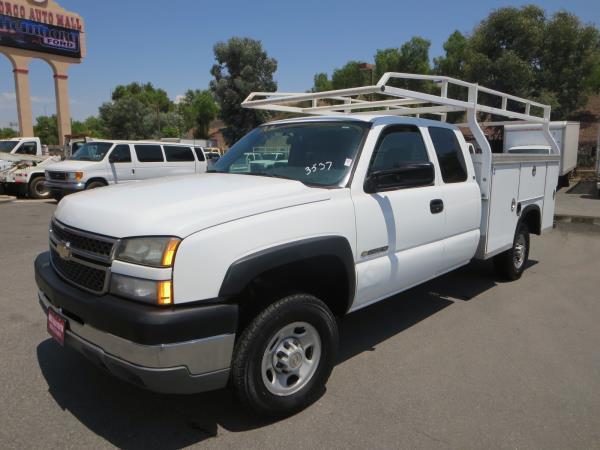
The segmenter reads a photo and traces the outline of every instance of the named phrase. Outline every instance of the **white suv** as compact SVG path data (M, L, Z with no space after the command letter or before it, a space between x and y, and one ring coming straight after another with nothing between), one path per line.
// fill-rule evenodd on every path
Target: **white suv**
M45 178L45 184L50 190L53 197L59 200L66 194L113 184L124 183L132 181L175 175L206 172L207 166L206 158L202 148L178 144L168 144L163 142L119 141L96 140L85 143L67 160L50 166L46 169Z

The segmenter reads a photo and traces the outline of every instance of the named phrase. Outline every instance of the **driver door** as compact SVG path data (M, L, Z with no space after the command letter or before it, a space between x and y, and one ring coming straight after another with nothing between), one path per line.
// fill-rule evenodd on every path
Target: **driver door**
M409 182L399 180L398 185L405 185L401 188L390 187L368 194L363 183L352 187L352 196L355 208L357 235L357 287L356 296L352 309L356 309L404 290L436 276L441 270L444 252L443 245L445 220L439 171L435 169L434 182ZM435 156L425 143L421 129L412 125L392 125L382 129L368 167L365 180L378 171L401 169L410 165L436 161Z
M108 156L109 166L109 170L111 181L115 183L121 183L136 180L135 167L132 161L130 146L127 144L117 144Z

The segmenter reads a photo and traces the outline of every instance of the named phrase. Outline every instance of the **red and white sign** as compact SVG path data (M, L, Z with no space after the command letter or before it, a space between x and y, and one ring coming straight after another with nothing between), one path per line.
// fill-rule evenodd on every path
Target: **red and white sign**
M47 324L47 329L49 333L60 345L64 345L65 332L66 324L66 319L63 318L50 308L48 309Z

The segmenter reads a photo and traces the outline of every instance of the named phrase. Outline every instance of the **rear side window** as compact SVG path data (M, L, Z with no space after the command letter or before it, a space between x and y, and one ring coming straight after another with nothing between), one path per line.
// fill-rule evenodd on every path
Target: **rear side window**
M111 157L115 163L127 163L131 162L131 156L129 146L130 145L122 144L116 146L111 153Z
M466 166L462 150L455 134L452 129L437 127L429 127L429 133L434 145L440 167L442 178L445 183L452 183L467 181L467 173Z
M137 157L138 161L143 162L163 162L164 160L162 152L160 145L144 144L134 146Z
M167 145L163 146L167 162L191 162L195 161L191 148L187 147L177 146L172 146Z
M194 149L198 160L201 161L205 161L205 157L203 152L201 148L199 147L195 147Z

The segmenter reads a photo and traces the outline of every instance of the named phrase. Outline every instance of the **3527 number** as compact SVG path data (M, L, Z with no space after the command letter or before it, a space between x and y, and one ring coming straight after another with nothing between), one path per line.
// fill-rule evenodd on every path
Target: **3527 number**
M323 161L325 162L320 162L316 163L311 166L307 166L305 167L306 175L308 176L316 172L323 171L328 171L330 170L332 166L332 162L330 161Z

